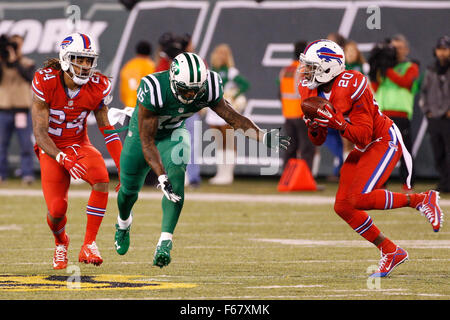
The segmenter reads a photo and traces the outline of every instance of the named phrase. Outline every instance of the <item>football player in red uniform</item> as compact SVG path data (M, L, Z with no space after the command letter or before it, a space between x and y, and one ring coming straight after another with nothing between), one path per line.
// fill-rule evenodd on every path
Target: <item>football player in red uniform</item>
M100 265L103 261L95 241L107 205L109 177L102 154L90 143L87 132L86 119L92 110L99 128L105 138L106 146L118 169L119 168L122 145L117 133L107 134L107 130L114 130L107 119L108 105L111 100L111 84L108 78L95 70L98 54L96 45L87 34L75 33L66 37L60 44L59 59L50 59L44 66L36 72L32 84L32 89L34 94L32 109L33 129L36 140L35 150L40 162L42 187L47 207L47 222L55 238L56 247L54 252L53 269L63 269L67 267L67 253L69 238L65 231L69 187L71 178L82 179L90 184L92 188L86 209L87 223L84 241L79 254L79 261L96 265Z
M343 50L335 43L329 40L316 40L309 44L299 58L300 64L298 68L299 80L298 88L302 99L314 96L321 96L330 101L334 108L329 106L317 111L318 117L312 120L304 119L308 127L309 138L315 145L320 145L325 141L328 127L338 130L341 135L355 144L355 148L347 157L341 169L339 184L334 207L335 212L364 238L381 250L381 257L378 269L371 277L385 277L398 265L408 259L408 253L382 234L365 210L385 210L404 207L415 208L427 217L436 233L442 227L443 215L438 203L439 193L432 190L418 194L410 194L396 193L379 188L386 182L403 153L410 172L412 168L411 156L404 146L400 132L391 119L381 113L368 85L368 79L359 72L345 69L345 58ZM411 173L406 181L410 185Z

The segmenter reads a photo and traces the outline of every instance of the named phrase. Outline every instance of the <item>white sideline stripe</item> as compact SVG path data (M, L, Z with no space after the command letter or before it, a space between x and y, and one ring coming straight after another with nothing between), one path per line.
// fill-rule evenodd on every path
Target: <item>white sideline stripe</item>
M291 285L287 286L277 285L274 285L270 286L252 286L246 287L244 288L255 289L270 289L287 288L311 288L322 287L326 287L323 285Z
M0 225L0 231L8 231L12 230L17 231L21 231L22 229L23 228L15 224L11 224L13 225Z
M241 202L252 203L256 202L263 203L280 203L303 204L334 204L334 197L307 195L287 195L265 194L243 194L221 193L185 193L185 200L192 201L215 202ZM18 196L43 197L42 190L0 189L0 196ZM161 192L139 192L139 199L154 200L161 200L163 195ZM90 190L73 190L69 192L69 198L87 198L90 194ZM438 202L442 206L450 206L450 200L441 200ZM117 194L113 192L109 192L109 198L116 198Z
M328 247L373 247L373 244L366 241L354 240L319 240L297 239L272 239L263 238L259 239L248 239L255 241L278 243L286 245L295 245L307 247L327 246ZM441 248L450 249L450 240L394 240L397 244L403 247L412 248Z

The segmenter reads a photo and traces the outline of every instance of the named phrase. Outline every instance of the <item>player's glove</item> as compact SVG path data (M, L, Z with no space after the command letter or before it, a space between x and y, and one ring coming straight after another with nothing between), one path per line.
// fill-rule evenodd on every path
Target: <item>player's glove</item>
M87 168L82 164L77 161L81 158L75 158L62 152L59 152L56 157L56 161L66 169L70 174L72 178L76 180L83 179L87 171Z
M320 127L319 123L318 123L315 121L305 117L304 115L303 118L303 119L308 129L314 130L313 131L318 129Z
M286 150L290 144L290 142L288 142L292 139L288 136L279 135L280 129L274 129L265 133L263 137L263 142L268 148L272 148L276 150L276 152L278 152L280 147Z
M315 118L314 121L318 123L320 126L327 127L335 129L339 131L343 131L347 128L347 123L342 113L338 111L338 112L334 111L333 108L328 105L327 105L322 109L318 109L317 112L322 118Z
M158 183L157 188L161 188L162 191L167 199L175 203L181 200L180 196L174 193L173 188L166 174L165 174L158 176L159 185Z

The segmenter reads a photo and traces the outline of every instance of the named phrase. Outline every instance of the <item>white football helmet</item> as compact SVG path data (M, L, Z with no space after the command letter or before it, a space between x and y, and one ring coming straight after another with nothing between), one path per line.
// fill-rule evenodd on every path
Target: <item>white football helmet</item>
M315 89L320 85L329 82L343 71L345 70L345 57L343 49L333 41L324 39L320 39L312 42L306 47L303 53L301 53L299 58L300 64L298 68L299 80L303 86L306 86L310 89Z
M176 98L183 104L190 104L196 99L200 98L206 91L207 83L207 69L203 59L196 54L188 52L184 52L176 56L173 60L170 67L169 77L171 90Z
M59 58L62 70L66 72L70 71L73 81L78 85L82 85L88 82L90 77L94 74L97 64L98 54L97 46L90 36L80 33L73 33L68 36L62 41L60 45ZM90 58L92 62L90 67L83 66L77 63L77 57L86 57ZM78 72L75 71L74 66L78 66Z

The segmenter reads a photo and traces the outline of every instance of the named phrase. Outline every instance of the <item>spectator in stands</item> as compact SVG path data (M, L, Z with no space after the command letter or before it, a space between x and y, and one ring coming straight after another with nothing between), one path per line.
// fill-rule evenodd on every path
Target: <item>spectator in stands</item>
M344 36L337 32L333 32L328 34L327 39L332 41L336 43L341 47L344 49L346 44L347 40Z
M290 65L281 69L279 76L280 92L280 96L282 108L282 113L285 119L284 128L287 135L291 137L291 144L284 154L283 161L285 167L290 159L301 158L305 161L312 171L314 156L317 149L308 137L307 128L303 119L303 113L301 107L301 100L297 88L297 79L296 74L299 63L299 57L307 45L307 41L297 41L294 46L294 50L293 59Z
M372 86L375 92L375 97L381 111L395 122L402 135L406 148L411 152L412 145L411 120L413 115L414 103L414 96L418 89L419 68L418 64L409 60L408 57L410 51L407 39L402 34L398 34L391 38L391 45L395 47L397 60L394 67L387 69L386 76L381 78L380 82L372 82ZM402 157L400 168L400 175L401 181L405 181L408 175L408 171L404 160ZM402 190L407 192L410 191L405 183ZM414 165L411 183L412 187L414 183Z
M427 68L424 80L421 89L419 104L424 114L428 120L428 129L435 162L435 166L439 174L439 181L437 189L441 192L446 193L450 193L450 67L450 36L444 36L439 38L434 50L435 62Z
M226 44L219 44L212 52L210 57L211 65L211 70L216 71L222 77L224 92L224 99L228 100L231 104L238 112L242 113L246 105L246 99L244 94L249 89L250 85L247 79L241 75L239 71L235 66L231 48ZM215 184L227 185L232 183L234 179L234 170L235 156L234 143L228 139L230 138L234 139L234 135L227 137L226 132L233 128L228 124L213 111L208 108L206 115L206 122L212 128L218 129L222 136L217 140L224 142L216 146L216 164L217 168L216 175L208 182Z
M8 150L13 132L17 133L21 150L21 156L20 173L23 183L28 185L34 182L33 154L32 127L30 108L32 102L31 87L31 82L33 78L35 69L35 65L34 61L22 55L22 51L23 37L16 35L9 37L3 34L0 38L0 183L8 178Z
M369 66L360 50L359 50L356 42L352 40L348 40L344 47L346 70L356 70L366 75L367 75L369 70Z
M120 72L120 97L121 101L125 107L135 107L136 101L137 89L140 83L142 77L155 71L155 64L151 57L152 53L152 45L146 41L139 41L135 49L136 54L135 57L128 61L123 67Z
M155 71L156 72L167 70L169 69L171 63L173 58L184 51L185 51L187 45L186 40L181 37L177 36L171 32L164 32L160 37L158 41L159 46L158 53L157 63Z

